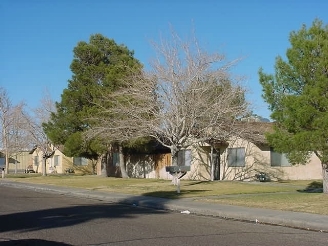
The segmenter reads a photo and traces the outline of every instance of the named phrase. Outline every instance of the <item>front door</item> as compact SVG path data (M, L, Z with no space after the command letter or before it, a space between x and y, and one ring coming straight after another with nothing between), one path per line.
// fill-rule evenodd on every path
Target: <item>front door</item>
M217 150L217 151L213 153L213 164L214 166L213 173L214 171L213 176L214 180L220 180L220 150Z

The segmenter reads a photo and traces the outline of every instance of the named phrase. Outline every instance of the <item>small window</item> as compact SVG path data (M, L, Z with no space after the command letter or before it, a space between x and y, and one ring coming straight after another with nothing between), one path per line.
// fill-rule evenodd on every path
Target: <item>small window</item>
M270 151L270 158L271 166L276 167L280 167L278 166L285 167L291 166L291 165L288 160L286 156L287 155L283 153L275 152L272 148Z
M245 148L228 148L228 158L227 156L228 166L231 167L244 167L245 165Z
M119 153L113 153L113 155L112 162L113 166L119 166L120 164L119 165L120 160Z
M54 166L59 166L59 155L55 155L54 158Z
M38 156L34 156L33 163L36 167L37 166L39 165L39 157Z
M178 166L190 166L191 164L191 150L185 149L187 150L180 150L178 153Z
M83 157L74 157L73 160L73 164L75 165L84 166L88 165L88 159Z

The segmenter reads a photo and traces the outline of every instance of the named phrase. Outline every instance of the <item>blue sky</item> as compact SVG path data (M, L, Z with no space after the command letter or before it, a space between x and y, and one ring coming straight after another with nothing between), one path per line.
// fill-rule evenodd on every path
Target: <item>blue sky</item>
M0 5L0 86L5 88L14 104L24 101L32 108L38 107L45 91L49 91L53 100L60 101L60 96L64 88L68 85L67 80L71 78L71 73L69 67L73 57L72 50L80 40L88 41L91 34L100 33L120 44L125 44L146 67L153 54L149 41L158 38L161 33L166 33L171 25L181 36L190 34L191 29L195 29L196 35L208 50L224 53L230 59L244 57L234 70L235 74L247 76L246 84L250 91L247 97L252 103L254 113L268 118L270 113L261 97L262 88L259 83L257 73L260 66L267 72L273 73L275 57L279 55L283 56L289 46L288 38L291 31L300 29L302 24L311 25L315 17L320 19L328 25L328 0L277 0L273 1L265 0L216 0L165 0L50 0L1 0Z

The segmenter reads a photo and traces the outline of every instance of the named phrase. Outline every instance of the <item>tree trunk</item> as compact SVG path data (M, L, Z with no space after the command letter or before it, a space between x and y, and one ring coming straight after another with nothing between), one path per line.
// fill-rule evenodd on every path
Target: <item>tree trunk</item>
M97 161L97 164L98 162L100 166L99 170L100 171L96 173L101 176L105 177L109 176L107 174L107 170L108 156L109 154L107 153L105 154L104 154L100 156L99 157Z
M44 157L43 159L42 166L42 176L46 176L46 162L47 158Z
M15 160L15 174L17 174L17 155L16 153Z
M9 174L9 153L6 148L5 155L5 174Z
M178 148L176 146L172 146L171 149L171 165L173 166L177 166L178 164Z
M171 165L173 166L177 166L178 164L178 154L179 150L176 146L172 146L171 149ZM172 181L173 185L177 186L177 193L180 193L180 179L178 177L178 173L174 173L173 175L172 173Z
M3 129L2 134L3 134L2 138L5 152L5 174L8 174L9 172L9 158L8 143L8 139L6 129L5 122L3 122L2 125Z
M128 174L127 173L125 165L124 158L123 148L121 144L119 144L119 161L120 169L122 177L123 178L129 178Z
M322 165L323 181L323 193L328 194L328 164L324 164Z

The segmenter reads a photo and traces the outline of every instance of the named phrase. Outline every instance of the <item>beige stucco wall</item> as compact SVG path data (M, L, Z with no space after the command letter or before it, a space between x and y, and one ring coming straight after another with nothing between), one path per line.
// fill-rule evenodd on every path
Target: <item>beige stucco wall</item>
M190 170L183 178L183 179L196 180L210 180L211 178L211 169L210 165L211 161L211 149L209 145L201 143L200 145L195 146L191 149L192 151L192 158Z
M30 151L20 151L22 152L14 153L12 154L9 159L9 173L16 173L14 172L20 173L24 172L27 167L27 166L32 164L32 155L28 152Z
M284 180L303 180L318 179L322 179L322 170L321 163L317 156L313 153L307 164L300 164L292 166L284 167L271 167L269 163L270 163L270 149L262 150L262 154L265 160L267 161L268 165L268 172L271 172L280 173L280 178Z
M313 154L310 159L309 163L305 165L299 165L284 167L272 167L270 163L270 147L263 145L256 145L245 140L241 139L234 139L226 146L223 145L215 147L220 150L220 180L240 180L247 181L254 180L256 174L262 171L268 173L272 180L311 180L322 179L322 173L320 160ZM195 180L211 180L211 147L205 144L201 144L203 145L193 148L193 159L191 169L191 171L183 178ZM238 147L244 147L246 155L245 162L246 162L245 167L228 167L227 160L227 148L236 148Z
M54 173L52 172L62 173L63 168L62 165L63 164L62 157L62 153L58 150L56 150L53 156L52 156L46 160L46 173ZM38 149L36 149L32 154L32 162L33 170L38 173L42 173L43 169L43 162L43 152ZM57 166L55 166L54 160L54 156L57 155L59 156L59 162ZM34 162L36 156L38 157L38 161L36 164L35 161Z
M92 161L89 161L88 165L84 166L77 166L73 165L73 159L74 158L65 156L61 151L57 149L53 155L49 158L46 161L46 169L47 167L46 173L50 174L51 173L58 173L60 174L65 173L66 168L70 168L74 169L75 173L86 173L91 174L92 172ZM37 149L32 153L31 158L31 163L33 166L33 170L39 173L42 173L42 163L43 159L42 157L43 153L38 149ZM34 156L38 156L38 165L35 165L34 160ZM58 165L55 166L55 156L58 156Z

